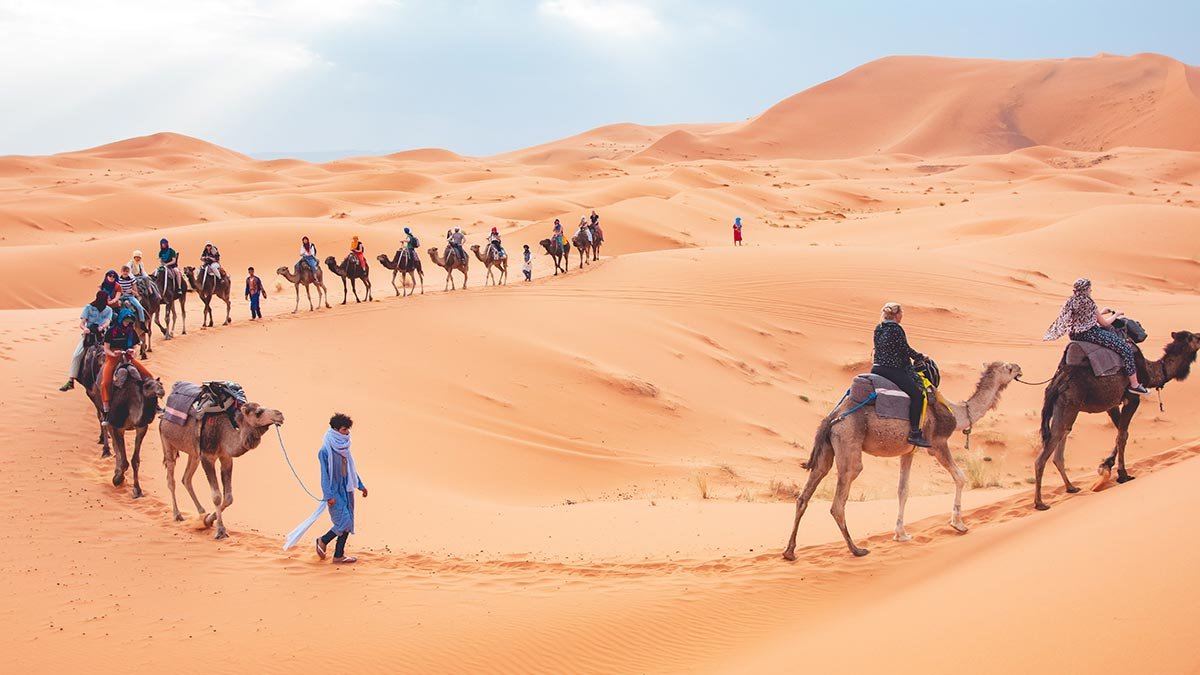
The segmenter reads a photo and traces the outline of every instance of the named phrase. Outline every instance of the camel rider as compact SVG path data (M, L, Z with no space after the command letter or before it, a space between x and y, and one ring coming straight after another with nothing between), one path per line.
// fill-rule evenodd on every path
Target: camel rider
M907 442L914 446L927 448L931 445L924 437L920 426L922 412L926 398L924 389L914 369L914 362L925 362L925 357L910 346L901 325L903 310L898 303L886 303L882 309L881 322L874 330L874 350L872 374L886 378L906 393L910 399L909 421L910 431Z
M1058 317L1045 333L1043 340L1054 340L1068 334L1071 340L1089 342L1109 349L1117 353L1122 359L1123 372L1129 379L1128 393L1140 396L1148 395L1149 391L1139 382L1133 349L1127 341L1108 328L1117 320L1125 315L1107 308L1099 309L1091 295L1091 281L1082 277L1074 283L1072 296L1065 302Z
M134 366L144 379L153 379L153 375L133 357L133 349L141 342L134 328L134 315L129 310L123 309L118 314L117 321L110 326L104 335L104 349L105 359L101 374L101 393L103 414L102 423L108 425L109 404L114 373L123 358L127 358L130 364Z
M220 253L217 247L211 241L207 241L201 255L201 268L204 272L201 282L202 287L206 282L209 275L213 276L219 281L223 275L223 272L220 265Z
M401 255L405 255L412 260L417 260L417 249L419 245L419 240L411 231L409 227L404 227L403 231L405 235L403 250Z
M448 238L448 244L456 253L459 257L459 261L465 261L467 258L464 247L465 235L458 226L454 226Z
M493 227L488 237L489 246L493 249L496 258L501 259L506 258L506 253L502 247L501 238L497 228Z
M178 254L169 244L168 239L164 238L160 240L160 249L158 253L158 257L160 262L160 268L166 270L166 276L163 281L173 279L177 288L186 293L186 287L181 272L178 267Z
M300 274L300 265L308 265L314 274L318 273L319 267L317 256L317 248L315 244L311 243L308 237L304 236L302 239L302 244L300 250L300 259L297 263L295 269L297 275Z
M593 241L599 240L601 236L601 231L599 222L600 218L595 210L593 210L590 216L590 227L593 237Z
M586 217L581 217L578 230L577 235L583 235L590 245L592 242L592 236L590 228L588 226Z
M560 247L564 246L563 233L563 228L559 219L555 219L552 238Z
M117 279L118 293L116 299L119 304L127 304L137 309L138 315L138 321L146 322L146 313L135 293L135 288L137 281L130 273L130 269L128 265L124 265L121 270L121 274Z
M350 252L354 255L357 262L363 271L367 271L368 267L365 255L365 249L358 236L353 236L351 243Z
M158 297L159 293L156 285L152 283L145 267L143 260L143 253L139 250L133 250L131 259L127 264L130 270L130 274L137 282L134 287L135 294L140 298L150 295Z
M70 363L68 381L61 387L59 391L68 391L74 388L76 380L80 377L85 347L85 338L89 335L101 336L108 328L113 316L112 310L108 306L108 294L102 290L98 290L93 301L83 307L80 316L79 328L81 334Z

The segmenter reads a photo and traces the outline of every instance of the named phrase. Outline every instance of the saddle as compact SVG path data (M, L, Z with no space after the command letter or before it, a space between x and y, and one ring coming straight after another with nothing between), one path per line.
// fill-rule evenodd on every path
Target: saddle
M888 419L899 419L908 420L910 397L891 381L881 376L869 373L856 375L851 384L849 395L851 401L856 404L874 405L878 417Z
M189 419L198 420L199 447L204 451L212 451L215 447L215 440L206 439L205 429L207 421L216 415L225 415L233 428L237 430L236 412L247 400L243 389L239 383L224 381L205 382L199 385L184 381L178 381L173 385L161 417L163 421L185 426Z

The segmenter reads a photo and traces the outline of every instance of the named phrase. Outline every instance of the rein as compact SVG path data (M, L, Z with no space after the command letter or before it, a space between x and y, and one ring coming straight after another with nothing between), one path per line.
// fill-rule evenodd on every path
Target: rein
M307 493L309 497L318 502L322 501L319 497L315 496L305 485L299 476L290 460L282 438L279 425L274 425L276 430L280 447L286 462L297 482L305 493Z
M1033 382L1033 383L1022 380L1020 376L1016 376L1018 377L1014 378L1016 382L1027 385L1032 386L1040 386L1048 383L1053 379L1053 375L1052 377L1040 382Z

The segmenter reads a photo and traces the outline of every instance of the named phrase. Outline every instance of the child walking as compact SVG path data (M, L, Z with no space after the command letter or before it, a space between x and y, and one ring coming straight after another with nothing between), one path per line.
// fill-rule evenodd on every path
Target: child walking
M357 558L345 555L345 546L349 535L354 532L354 489L360 490L364 499L368 496L368 491L358 474L350 449L350 433L353 422L350 417L342 413L335 413L330 420L330 428L326 432L323 444L318 454L321 467L322 496L326 502L332 523L331 529L315 541L316 553L321 560L327 559L327 545L336 539L333 562L340 564L357 563Z
M532 256L530 248L528 244L525 244L523 252L523 271L526 283L527 282L531 281L532 275Z
M733 230L734 246L743 246L742 225L741 218L736 216L733 226Z
M255 271L253 267L249 267L245 287L245 296L250 302L251 316L251 320L261 320L262 316L260 305L260 299L266 299L266 293L260 278L255 275Z

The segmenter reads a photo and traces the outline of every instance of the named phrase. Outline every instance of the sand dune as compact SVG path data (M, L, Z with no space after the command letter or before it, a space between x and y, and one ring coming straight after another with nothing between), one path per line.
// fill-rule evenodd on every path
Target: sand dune
M1050 513L1033 512L1029 485L1042 389L1013 384L956 455L976 483L965 495L966 536L945 525L954 483L926 454L916 458L908 516L913 543L891 542L898 461L869 458L850 496L849 528L873 555L851 559L827 510L832 477L801 526L798 562L780 560L813 429L870 359L870 332L884 301L902 301L913 344L940 360L949 397L968 396L985 361L1017 361L1031 381L1050 376L1063 346L1039 341L1077 275L1093 278L1098 300L1141 319L1151 334L1143 349L1156 358L1172 330L1198 330L1200 159L1197 69L1154 55L1018 62L898 57L875 62L786 100L745 123L653 127L620 123L499 157L473 158L434 148L318 164L286 159L263 161L170 132L49 157L0 157L0 375L16 393L3 398L0 503L15 525L0 570L15 582L0 610L9 662L27 673L86 669L316 671L347 664L332 644L351 644L357 669L396 672L772 672L812 666L837 672L1194 671L1200 663L1182 644L1196 629L1195 546L1182 537L1194 512L1200 411L1191 382L1173 383L1138 411L1129 450L1136 482L1069 496L1051 479ZM312 508L273 437L237 461L229 540L214 543L180 490L186 523L173 523L156 428L147 436L141 469L144 500L111 485L112 461L97 458L95 414L81 392L57 393L75 337L76 315L103 273L139 249L151 254L164 236L193 264L205 240L217 241L236 279L232 326L200 331L198 299L188 298L188 334L157 345L147 365L165 380L235 379L259 402L286 412L282 436L303 482L318 481L313 455L331 411L353 414L356 454L371 496L360 503L355 568L322 566L305 546L281 553L282 536ZM484 288L482 265L472 259L468 290L442 291L446 275L425 256L425 293L397 299L386 271L373 263L375 302L342 304L342 285L327 272L333 309L293 314L295 291L272 270L295 262L301 235L338 258L359 235L370 257L395 251L407 226L433 247L456 225L476 244L495 226L514 255L527 243L535 251L534 282ZM601 260L558 276L538 245L557 217L570 229L594 207L607 234ZM1106 416L1079 419L1066 454L1070 475L1086 483L1113 442ZM266 321L250 324L238 283L251 264L267 282ZM746 222L746 247L729 246L734 216Z

